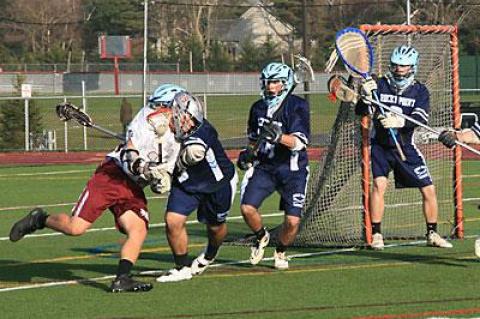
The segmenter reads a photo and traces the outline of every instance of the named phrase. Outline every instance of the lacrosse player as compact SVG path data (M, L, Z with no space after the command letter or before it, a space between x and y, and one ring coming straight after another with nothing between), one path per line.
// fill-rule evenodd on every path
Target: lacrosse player
M377 81L368 78L361 86L362 99L356 106L356 114L373 114L373 129L371 141L371 158L373 179L373 190L371 196L370 206L373 238L371 245L373 249L380 250L384 248L383 236L381 232L381 223L384 212L384 196L387 186L389 173L393 170L396 188L418 188L422 194L423 204L423 212L425 217L427 230L426 237L428 246L447 248L452 247L451 243L442 238L437 232L437 226L438 210L436 192L425 159L414 143L413 135L416 125L391 112L382 112L378 109L373 108L371 101L375 96L375 90L379 101L394 109L415 119L422 123L427 124L429 116L429 93L427 87L415 79L415 74L417 70L419 55L416 49L410 46L402 45L393 50L390 59L390 70ZM391 130L395 135L407 160L402 160L390 132Z
M261 72L261 82L262 98L251 106L247 127L247 136L251 144L240 153L237 164L239 168L246 171L241 187L241 210L244 220L256 236L257 240L251 251L250 261L254 266L261 261L264 255L264 251L270 240L270 235L268 231L263 225L259 209L263 201L276 190L281 196L280 207L285 213L285 218L280 232L277 246L274 253L275 269L288 269L288 259L284 252L293 241L298 231L302 212L304 206L306 185L309 173L306 147L309 141L310 131L309 106L308 102L297 96L290 94L294 84L294 72L288 65L273 62L267 65Z
M131 278L130 272L139 255L144 241L146 237L149 220L149 215L143 187L150 184L152 189L160 194L169 191L171 175L179 150L179 144L175 142L173 134L169 129L169 111L174 95L185 90L177 85L167 84L159 87L149 99L148 104L140 110L128 127L127 142L121 145L114 151L108 154L88 182L77 203L73 208L71 216L64 214L48 215L46 211L41 208L35 208L26 217L15 223L10 232L10 240L15 242L38 229L49 228L71 236L78 236L85 233L107 208L113 213L116 226L120 232L124 233L127 237L121 249L119 263L116 276L110 287L110 292L134 292L147 291L153 288L151 284L138 281ZM62 112L60 104L58 112ZM164 156L159 159L159 154Z
M170 127L181 145L173 176L173 181L168 200L165 218L167 238L174 258L175 267L156 279L161 283L182 281L191 279L193 275L200 275L212 264L227 233L226 219L232 204L236 190L238 178L234 166L227 156L218 138L217 130L204 118L203 108L199 100L190 94L185 92L176 94L173 103ZM188 236L186 226L187 217L197 209L197 218L199 222L206 224L208 243L205 249L192 263L188 255Z

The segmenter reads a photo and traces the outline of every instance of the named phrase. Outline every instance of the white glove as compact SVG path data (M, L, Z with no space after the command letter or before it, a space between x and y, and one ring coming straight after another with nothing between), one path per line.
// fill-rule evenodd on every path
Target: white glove
M366 104L369 105L372 103L369 101L373 99L373 91L376 91L378 88L376 81L372 78L367 78L361 85L360 89L360 93L362 97L362 101Z
M402 117L390 112L388 112L384 114L386 115L380 115L377 117L380 122L384 128L388 129L391 128L401 128L405 126L405 119Z
M171 187L171 180L172 178L170 174L166 169L166 164L160 164L158 165L148 165L145 167L144 174L150 182L150 187L153 192L162 194L168 192Z

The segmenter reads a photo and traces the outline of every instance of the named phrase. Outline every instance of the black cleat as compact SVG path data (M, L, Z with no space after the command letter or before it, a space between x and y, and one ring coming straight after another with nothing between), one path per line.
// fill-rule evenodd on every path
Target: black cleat
M45 228L45 222L48 215L43 209L39 208L35 208L26 216L14 224L10 231L9 237L12 242L15 242L21 239L26 235L32 233L37 230Z
M121 275L115 279L112 283L110 287L110 292L116 293L121 292L145 292L150 290L153 288L153 284L140 282L132 279L130 275Z

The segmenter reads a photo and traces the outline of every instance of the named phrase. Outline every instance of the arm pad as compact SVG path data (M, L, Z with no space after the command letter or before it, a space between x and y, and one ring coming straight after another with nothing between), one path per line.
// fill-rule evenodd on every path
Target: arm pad
M191 144L184 147L180 152L179 158L183 165L187 166L191 166L201 161L205 158L206 152L205 146L201 144Z

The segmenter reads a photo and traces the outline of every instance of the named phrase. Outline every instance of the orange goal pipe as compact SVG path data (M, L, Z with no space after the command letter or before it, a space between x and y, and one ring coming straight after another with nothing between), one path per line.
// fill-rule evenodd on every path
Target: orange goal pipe
M452 66L452 81L453 115L454 129L461 129L460 91L459 70L459 61L458 54L459 50L458 45L458 28L456 25L450 34L452 54L451 58ZM455 165L454 174L455 218L455 235L459 238L464 238L464 226L463 221L464 217L463 212L463 196L462 173L461 161L462 155L462 147L455 147L454 154L454 159Z

